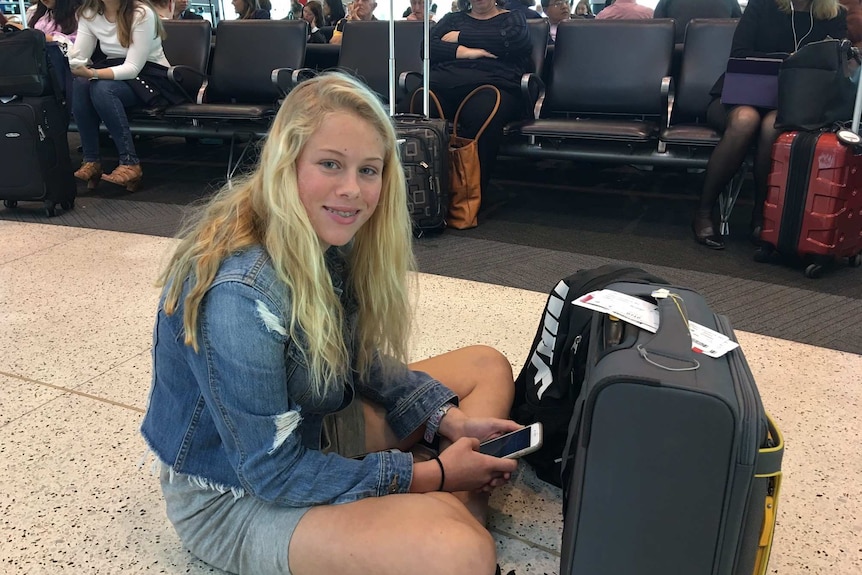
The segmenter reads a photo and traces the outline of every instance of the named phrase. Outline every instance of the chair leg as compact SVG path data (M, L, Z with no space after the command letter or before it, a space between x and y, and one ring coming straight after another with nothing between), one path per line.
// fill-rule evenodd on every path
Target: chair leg
M744 162L719 197L720 228L719 233L723 236L728 236L730 232L729 227L729 219L736 202L749 167L747 162Z

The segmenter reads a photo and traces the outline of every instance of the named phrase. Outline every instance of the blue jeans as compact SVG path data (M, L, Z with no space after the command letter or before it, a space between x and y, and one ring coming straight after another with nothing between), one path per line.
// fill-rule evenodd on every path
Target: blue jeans
M125 109L141 105L141 101L137 97L130 86L123 81L113 80L92 80L76 77L74 82L72 107L82 144L84 162L100 162L99 143L99 123L104 122L118 149L120 164L131 165L139 164Z

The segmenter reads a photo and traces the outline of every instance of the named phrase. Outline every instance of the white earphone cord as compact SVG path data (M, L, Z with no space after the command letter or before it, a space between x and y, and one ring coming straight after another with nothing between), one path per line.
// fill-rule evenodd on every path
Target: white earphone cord
M813 12L810 7L809 5L810 26L808 31L801 39L797 40L797 34L795 24L795 9L791 0L791 23L794 41L794 52L798 51L801 44L811 33L813 30Z

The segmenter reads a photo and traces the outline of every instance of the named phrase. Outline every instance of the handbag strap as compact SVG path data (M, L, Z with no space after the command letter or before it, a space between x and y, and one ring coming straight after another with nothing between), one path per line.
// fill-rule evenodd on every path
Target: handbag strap
M453 137L457 137L458 121L463 108L470 99L478 93L485 90L489 90L493 91L496 97L495 105L486 120L478 131L474 138L476 141L480 138L487 127L496 115L500 106L501 96L499 89L495 86L490 84L486 84L478 87L471 91L461 102L456 112L453 124Z
M441 119L446 119L443 111L442 106L438 98L434 92L430 89L428 90L430 101L433 102ZM416 96L422 92L425 88L420 88L415 91L411 97L409 109L411 114L416 113L414 110L414 105Z

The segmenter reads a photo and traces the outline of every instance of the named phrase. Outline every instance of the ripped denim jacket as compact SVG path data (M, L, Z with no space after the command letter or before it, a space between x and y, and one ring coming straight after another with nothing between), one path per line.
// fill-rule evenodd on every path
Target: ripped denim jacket
M312 395L304 356L289 335L290 294L286 286L278 280L267 253L259 246L231 255L224 261L201 304L198 328L199 353L184 344L182 302L190 285L187 280L177 311L168 317L163 310L164 294L160 300L154 331L152 387L141 431L152 452L175 472L190 475L214 489L255 497L274 504L297 507L348 502L368 497L407 492L412 480L412 455L395 450L373 453L359 461L319 451L323 417L348 405L356 392L386 408L388 423L401 439L423 425L435 410L447 401L457 401L453 392L423 372L405 370L399 379L383 381L379 364L365 382L353 377L322 397ZM331 247L326 256L336 290L339 294L344 283L339 249Z

